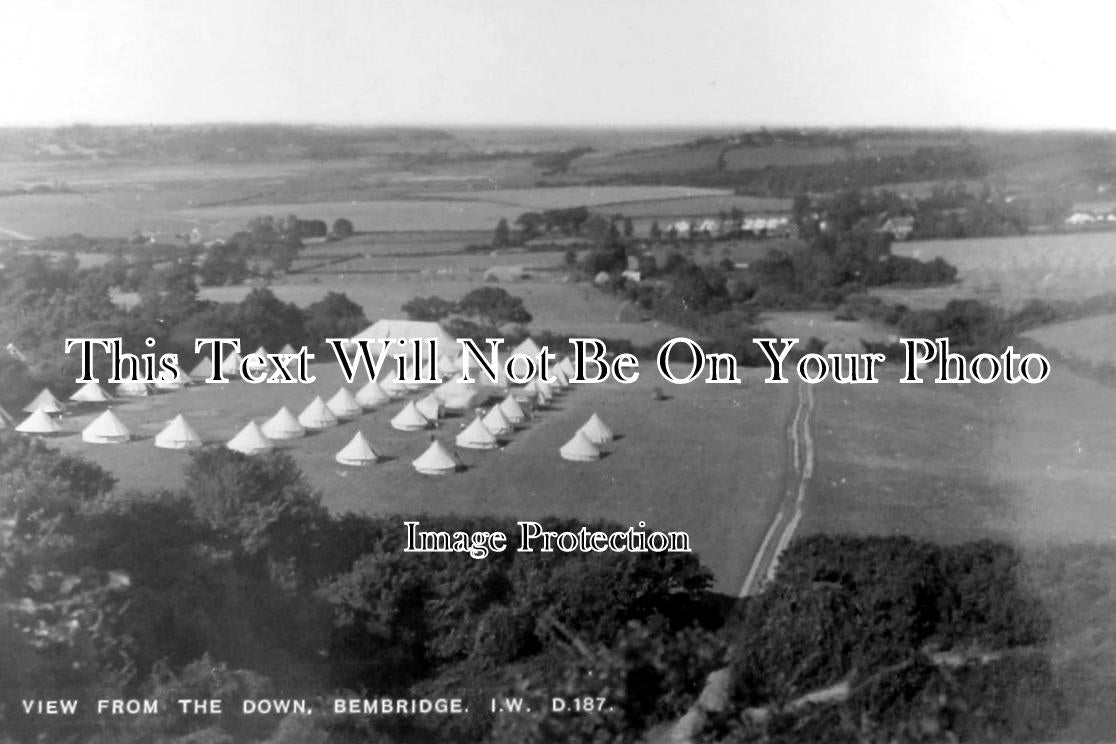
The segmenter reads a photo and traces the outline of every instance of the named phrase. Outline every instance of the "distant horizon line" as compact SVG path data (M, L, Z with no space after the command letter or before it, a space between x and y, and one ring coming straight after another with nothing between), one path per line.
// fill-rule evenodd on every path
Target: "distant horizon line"
M298 120L226 120L173 121L159 122L91 121L75 120L65 122L8 124L0 123L0 131L25 130L51 130L84 127L109 129L120 128L270 127L375 130L408 129L426 131L432 130L537 131L611 131L754 132L765 130L834 131L895 131L975 132L1001 134L1116 134L1116 128L1053 126L1030 127L971 124L914 124L850 123L810 124L779 122L701 123L628 123L616 124L594 123L561 123L525 122L519 123L447 122L378 122L374 123Z

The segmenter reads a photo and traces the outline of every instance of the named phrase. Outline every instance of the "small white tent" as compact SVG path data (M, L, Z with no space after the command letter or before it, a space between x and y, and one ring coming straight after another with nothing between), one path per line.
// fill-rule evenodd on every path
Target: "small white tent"
M177 414L154 439L154 447L179 450L198 447L202 445L202 440L182 414Z
M559 366L551 370L551 373L556 387L561 390L564 390L570 387L569 379L565 371Z
M362 432L358 431L349 443L335 455L335 459L339 464L354 466L364 466L374 463L379 459L379 455L371 446Z
M514 430L512 423L506 417L499 406L493 406L483 418L483 422L485 426L493 435L498 437L512 434Z
M580 462L586 462L599 460L601 456L600 450L585 435L580 429L570 440L559 449L560 456L566 460Z
M322 400L320 396L316 396L299 415L297 420L306 430L322 430L339 424L337 418Z
M364 409L373 409L382 405L392 399L384 391L376 381L370 381L359 390L355 397L356 402Z
M472 409L488 398L497 389L491 386L483 385L478 382L470 383L463 382L459 379L454 379L438 386L433 392L440 400L445 409L459 411Z
M170 373L164 372L160 374L154 385L155 389L170 391L180 390L191 384L191 379L180 368L176 368L174 373Z
M281 348L279 353L285 355L294 355L298 353L298 352L291 344L287 343Z
M455 472L460 464L458 458L447 450L436 438L425 451L412 464L415 470L421 474L434 475L442 475Z
M499 408L507 420L514 425L522 423L526 420L526 414L521 405L511 394L499 404Z
M266 421L261 427L261 431L269 440L287 440L301 437L305 435L305 429L286 406L282 406L279 411Z
M149 389L146 383L139 381L126 381L119 383L116 387L116 394L121 397L141 397L149 395Z
M351 419L359 416L362 412L362 408L358 402L347 388L341 387L329 400L326 404L329 409L337 419Z
M233 351L222 361L220 369L226 377L234 377L239 375L240 371L240 365L242 358L238 352Z
M104 411L101 415L83 429L82 434L82 440L89 443L106 444L117 444L129 441L131 435L128 429L110 409Z
M61 428L57 422L43 409L39 409L32 413L15 427L15 431L22 433L35 434L52 434L62 432Z
M113 400L112 396L107 393L97 382L90 381L86 383L78 390L70 396L69 400L82 403L104 403Z
M538 357L541 353L541 349L529 336L512 350L511 354L518 354L528 356L537 362Z
M612 430L605 424L595 411L586 423L579 429L593 444L604 444L612 441L614 437Z
M403 397L407 392L406 386L393 374L390 376L377 382L383 392L391 398L396 398Z
M410 401L406 405L398 414L392 418L390 422L392 427L398 430L405 431L416 431L424 429L429 426L429 420L418 411L414 401Z
M424 417L431 421L435 421L441 418L443 413L443 404L439 397L433 393L431 393L416 402L416 408Z
M468 426L457 435L455 442L457 446L469 449L494 449L499 445L495 436L485 426L480 416L476 416Z
M575 367L570 357L566 356L559 362L558 369L561 369L564 374L569 378L575 377Z
M11 428L14 428L15 422L13 418L0 406L0 430Z
M24 412L32 413L37 410L41 410L48 414L63 412L63 407L60 401L51 393L49 389L44 388L30 403L23 408Z
M254 375L258 376L267 372L270 368L270 364L267 355L266 349L261 345L254 353L260 359L253 359L252 363L248 364L247 369Z
M248 455L252 455L273 449L274 445L263 433L255 421L251 421L226 444L226 448Z
M203 381L209 379L213 373L213 364L209 358L203 358L191 369L189 376L192 380L199 381Z

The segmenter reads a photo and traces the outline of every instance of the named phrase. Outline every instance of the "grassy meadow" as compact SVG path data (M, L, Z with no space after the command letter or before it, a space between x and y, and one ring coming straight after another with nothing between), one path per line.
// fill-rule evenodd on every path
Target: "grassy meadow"
M405 405L401 400L334 428L282 444L333 510L374 514L415 513L493 514L531 520L551 516L614 520L626 526L644 520L652 527L689 531L694 549L715 572L719 590L737 592L774 510L782 479L783 423L792 403L789 390L767 388L752 370L743 385L668 385L648 364L635 385L606 384L574 386L509 439L504 447L494 451L458 450L468 470L446 477L420 476L410 464L428 445L432 433L452 448L454 435L471 419L460 416L445 419L437 430L403 433L390 428L389 419ZM315 395L329 398L344 382L334 361L311 366L318 379L313 385L198 385L181 391L118 401L112 408L137 438L121 446L82 443L78 432L99 413L95 409L65 416L62 424L67 433L54 440L64 451L80 453L118 476L121 488L157 489L179 487L188 454L154 448L152 438L176 413L184 413L205 441L223 444L251 419L261 423L285 404L297 415ZM558 450L594 411L619 435L601 462L571 463L560 459ZM359 429L387 460L365 468L340 467L332 458ZM651 392L664 387L668 400L655 401Z

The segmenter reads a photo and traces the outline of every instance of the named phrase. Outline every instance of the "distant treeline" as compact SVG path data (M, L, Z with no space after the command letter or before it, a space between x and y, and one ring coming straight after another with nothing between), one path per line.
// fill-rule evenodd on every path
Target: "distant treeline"
M861 189L896 183L983 178L989 173L989 167L978 148L967 146L922 147L912 153L882 156L849 158L826 163L733 170L714 168L699 170L619 174L598 180L604 183L613 184L686 185L698 187L733 189L737 194L788 197L801 193L831 192L847 188Z

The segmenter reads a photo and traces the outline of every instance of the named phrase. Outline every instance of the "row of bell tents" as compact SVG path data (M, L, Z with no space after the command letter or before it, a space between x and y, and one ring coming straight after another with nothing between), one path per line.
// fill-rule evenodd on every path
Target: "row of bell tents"
M226 444L230 449L250 454L271 449L274 441L301 437L309 430L322 430L402 396L412 387L398 384L367 383L355 396L343 387L327 403L317 396L297 418L284 406L261 426L252 421ZM495 449L500 437L509 435L527 417L523 407L529 402L547 403L560 389L568 386L573 370L570 361L565 358L555 369L554 384L536 378L475 418L454 438L457 446L470 449ZM416 431L428 428L448 410L467 410L499 388L456 380L443 383L423 399L410 401L391 420L392 427L402 431ZM564 460L589 461L600 459L599 445L612 440L612 434L595 413L559 451ZM31 414L14 429L23 433L50 434L62 431L49 414L64 411L64 405L45 389L23 409ZM83 442L106 444L126 442L132 437L128 429L110 409L105 411L82 431ZM184 449L202 445L202 439L180 413L155 437L155 446L170 449ZM436 440L413 464L420 473L450 473L460 467L459 459ZM343 465L362 465L377 461L379 455L360 431L334 458ZM88 383L70 397L71 401L88 404L110 403L114 398L96 383ZM120 395L146 395L147 387L141 384L116 388ZM180 372L179 379L165 381L164 389L173 390L191 383ZM539 348L529 338L515 350L527 354ZM228 358L222 367L234 362Z

